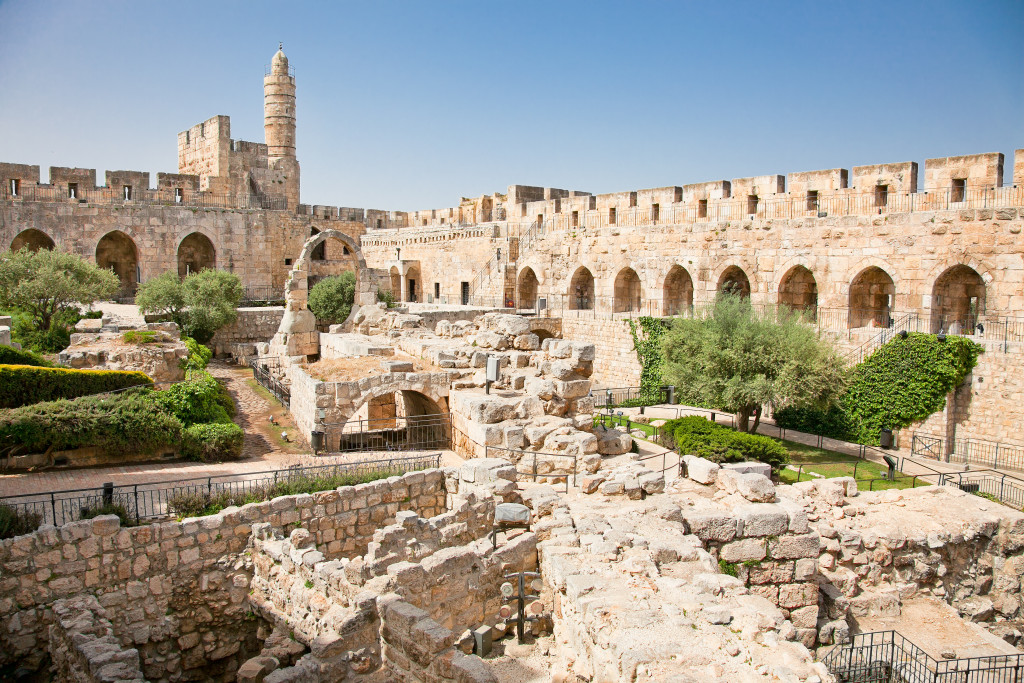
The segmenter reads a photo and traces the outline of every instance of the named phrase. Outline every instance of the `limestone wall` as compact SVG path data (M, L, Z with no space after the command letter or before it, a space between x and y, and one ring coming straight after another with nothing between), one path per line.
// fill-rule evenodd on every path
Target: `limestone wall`
M233 509L198 519L121 528L116 517L106 516L58 527L44 527L32 534L0 541L0 666L45 647L54 601L82 594L93 595L108 612L117 638L138 648L147 680L165 680L180 670L203 670L209 677L234 670L258 649L255 623L246 619L248 591L253 572L251 558L245 554L253 523L265 523L279 535L303 525L326 555L364 554L377 528L393 521L398 510L413 510L428 518L446 510L444 475L439 471L427 471L312 495L289 496Z
M133 648L125 648L113 634L113 629L106 612L92 596L82 596L65 600L60 600L53 604L54 622L49 629L49 650L54 672L58 680L74 683L126 683L130 681L144 681L141 671L138 651Z
M256 355L255 344L269 341L277 331L285 310L283 306L276 307L244 307L238 309L238 318L234 323L218 330L208 345L217 357L230 355L243 361Z
M562 333L565 339L594 343L596 353L592 381L595 389L604 388L639 386L641 368L635 350L627 320L597 319L569 314L562 319Z

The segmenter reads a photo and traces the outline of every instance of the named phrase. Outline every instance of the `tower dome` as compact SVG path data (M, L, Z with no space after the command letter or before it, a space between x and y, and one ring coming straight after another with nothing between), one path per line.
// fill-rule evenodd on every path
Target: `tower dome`
M281 74L288 75L288 59L283 51L283 44L279 43L279 50L277 51L272 59L271 68L272 66L272 73L277 74Z

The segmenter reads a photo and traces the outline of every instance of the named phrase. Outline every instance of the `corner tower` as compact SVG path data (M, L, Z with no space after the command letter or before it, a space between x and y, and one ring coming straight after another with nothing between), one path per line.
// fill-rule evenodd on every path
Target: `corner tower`
M264 79L265 123L265 138L268 149L268 165L272 169L281 171L284 175L289 208L299 203L299 167L296 157L295 141L296 131L296 92L295 79L289 67L288 59L283 51L283 45L279 45L279 49L274 56Z

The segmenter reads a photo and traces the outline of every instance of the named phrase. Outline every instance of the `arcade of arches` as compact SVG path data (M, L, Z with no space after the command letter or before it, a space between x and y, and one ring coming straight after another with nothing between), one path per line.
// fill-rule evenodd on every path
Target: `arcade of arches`
M34 252L44 249L50 250L54 248L55 243L48 235L41 231L34 229L29 229L23 231L16 236L11 245L11 251L18 251L25 247Z
M125 233L118 231L114 231L105 235L98 243L95 256L97 265L102 268L107 268L113 270L120 280L122 293L134 292L139 282L138 251L134 241Z
M616 277L614 284L614 312L626 312L639 311L641 307L642 291L639 277L633 269L628 267L621 270Z
M673 265L666 276L663 288L663 315L669 316L680 315L690 311L693 305L693 284L691 276L686 269L678 265Z
M568 294L570 300L568 308L576 310L591 310L594 306L594 279L592 274L588 268L580 266L574 274L571 280Z
M736 266L729 266L722 274L719 279L717 291L731 293L746 298L750 298L751 288L749 279L745 272L740 268Z
M931 306L933 314L932 319L933 332L972 333L978 322L978 317L985 312L986 285L982 277L973 268L961 264L947 270L939 276L934 285Z
M803 266L795 266L787 272L779 286L778 304L787 306L794 310L812 313L816 310L818 302L818 293L816 280L810 270Z
M536 307L539 284L538 278L532 268L528 267L522 270L518 278L518 284L517 288L518 298L518 307L524 309L532 309Z
M190 234L183 239L178 248L177 263L178 274L182 279L191 273L195 273L205 269L215 269L216 261L215 249L210 239L204 234L196 232Z
M888 327L895 294L895 287L892 278L881 268L873 266L860 272L850 285L849 304L849 328L870 327Z

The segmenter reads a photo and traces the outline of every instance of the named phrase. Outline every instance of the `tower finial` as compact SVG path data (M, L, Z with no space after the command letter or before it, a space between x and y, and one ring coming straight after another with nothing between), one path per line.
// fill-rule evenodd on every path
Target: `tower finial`
M283 42L279 42L279 50L283 51Z

